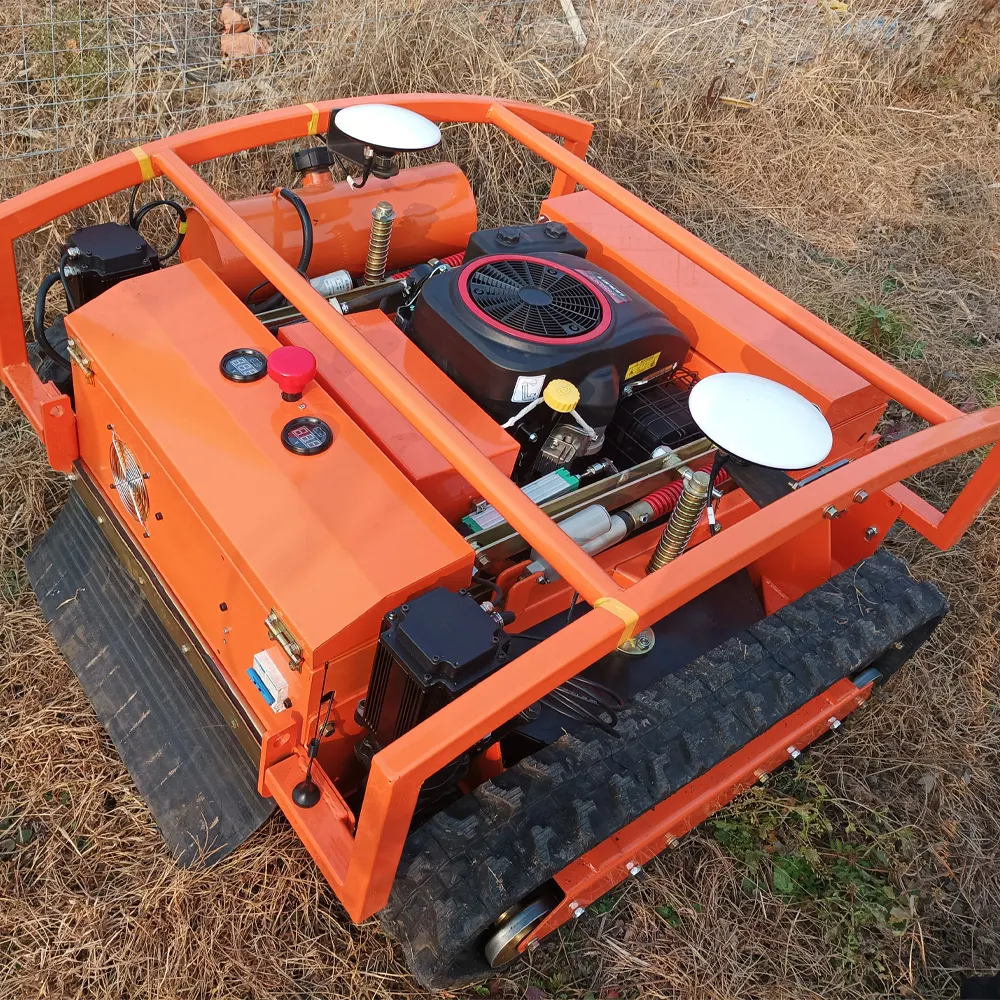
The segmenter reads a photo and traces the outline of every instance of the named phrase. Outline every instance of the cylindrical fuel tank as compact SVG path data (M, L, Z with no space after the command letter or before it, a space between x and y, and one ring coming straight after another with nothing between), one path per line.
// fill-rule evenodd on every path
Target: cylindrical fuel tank
M372 210L379 201L390 201L396 214L388 258L389 271L433 258L441 258L464 249L477 224L476 204L468 180L459 167L448 162L404 169L388 181L371 177L363 188L353 189L345 182L321 179L294 189L306 206L314 226L314 247L308 272L313 277L343 268L356 276L364 272ZM203 259L241 299L264 277L231 242L197 208L188 208L188 229L180 250L181 260ZM301 222L293 206L274 193L230 202L230 206L292 265L297 264L302 246Z

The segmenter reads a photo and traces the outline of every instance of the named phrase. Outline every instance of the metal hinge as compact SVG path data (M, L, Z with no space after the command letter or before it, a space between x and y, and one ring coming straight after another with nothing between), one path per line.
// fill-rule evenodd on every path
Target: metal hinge
M89 360L80 349L74 339L70 338L67 341L67 347L70 358L72 362L76 363L83 373L88 382L93 381L93 370Z
M294 670L300 670L303 659L301 645L288 628L276 611L272 609L265 621L268 633L281 647L288 658L289 666Z

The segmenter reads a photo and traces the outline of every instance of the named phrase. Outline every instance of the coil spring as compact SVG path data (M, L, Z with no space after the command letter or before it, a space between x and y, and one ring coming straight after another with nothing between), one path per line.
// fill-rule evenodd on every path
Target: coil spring
M660 569L684 552L688 544L708 501L710 478L709 473L700 470L686 477L683 482L683 488L646 570L648 574Z
M389 202L383 201L378 203L372 211L372 221L364 277L365 284L375 284L384 281L390 242L395 214L392 206Z

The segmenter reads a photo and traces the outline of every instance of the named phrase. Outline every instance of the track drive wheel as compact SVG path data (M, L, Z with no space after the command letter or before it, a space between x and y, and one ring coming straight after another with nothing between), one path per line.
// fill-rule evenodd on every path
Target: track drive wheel
M555 889L544 891L514 905L499 916L492 926L483 948L483 954L491 968L498 969L510 964L518 957L518 950L521 943L555 907L560 899Z

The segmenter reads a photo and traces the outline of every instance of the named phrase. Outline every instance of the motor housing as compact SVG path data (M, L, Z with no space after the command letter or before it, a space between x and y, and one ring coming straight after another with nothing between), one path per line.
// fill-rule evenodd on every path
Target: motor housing
M617 278L585 259L564 253L513 253L484 255L430 279L424 285L406 332L451 378L501 424L541 394L547 380L568 380L580 389L579 413L596 429L606 427L618 403L623 384L643 373L681 362L690 348L687 339L660 311Z
M358 707L357 721L366 727L376 748L383 748L493 672L506 661L509 641L499 617L484 610L466 591L455 592L438 587L387 613L383 620L367 695Z
M66 246L68 262L63 269L73 300L74 307L79 307L95 298L118 282L159 269L160 263L156 251L133 227L114 222L107 222L79 229L70 236Z

